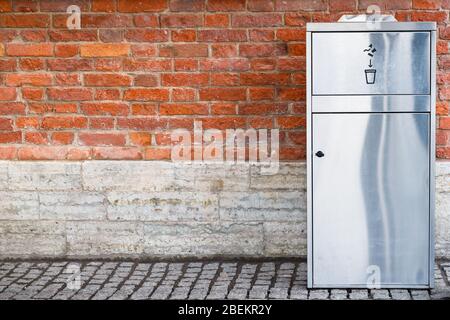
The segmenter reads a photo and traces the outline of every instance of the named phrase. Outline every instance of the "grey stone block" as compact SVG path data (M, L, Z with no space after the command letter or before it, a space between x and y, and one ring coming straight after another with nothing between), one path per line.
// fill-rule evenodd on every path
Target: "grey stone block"
M112 220L127 220L150 221L157 221L161 222L166 221L214 221L218 219L218 198L216 194L201 192L162 192L134 193L112 192L107 194L108 202L108 218Z
M39 210L41 219L62 220L105 220L106 216L106 201L105 196L97 193L79 192L47 192L45 193L39 193L39 199L40 205Z
M144 242L145 247L144 252L150 255L176 255L191 256L214 255L218 253L226 255L261 255L263 250L263 242L262 225L257 223L241 223L237 224L227 223L214 223L202 224L198 223L182 224L181 223L171 224L145 223L144 228L144 233L145 237Z
M28 192L6 191L0 191L0 216L2 220L16 220L39 219L39 209L38 194L35 192Z
M264 222L264 237L265 243L264 254L267 256L306 256L307 253L306 248L306 221L304 222Z

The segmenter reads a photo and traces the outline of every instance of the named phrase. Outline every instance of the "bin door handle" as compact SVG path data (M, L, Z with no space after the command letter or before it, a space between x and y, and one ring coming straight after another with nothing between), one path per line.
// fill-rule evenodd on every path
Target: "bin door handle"
M324 157L324 153L321 151L319 151L315 153L316 156L320 158L323 157Z

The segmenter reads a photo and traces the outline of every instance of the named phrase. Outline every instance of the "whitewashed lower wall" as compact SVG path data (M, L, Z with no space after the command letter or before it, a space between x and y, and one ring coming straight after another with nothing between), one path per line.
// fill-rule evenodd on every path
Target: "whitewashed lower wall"
M246 164L240 165L182 164L167 162L134 161L34 162L0 161L0 258L60 257L107 258L119 257L148 258L189 256L202 257L225 256L277 257L286 256L306 256L306 179L304 163L282 163L277 175L260 175L260 168ZM450 257L450 162L437 162L436 252L437 258Z

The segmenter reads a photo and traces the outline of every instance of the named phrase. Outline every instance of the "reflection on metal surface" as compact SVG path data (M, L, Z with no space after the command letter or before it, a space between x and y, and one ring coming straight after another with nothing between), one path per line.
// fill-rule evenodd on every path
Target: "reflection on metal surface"
M313 116L313 152L324 150L326 156L322 158L314 157L313 164L313 238L314 244L313 255L316 262L314 266L314 284L318 286L365 286L367 281L367 268L372 265L380 267L380 285L390 284L415 285L428 285L429 195L429 114L318 114Z
M312 33L313 54L312 65L312 83L313 95L401 94L412 94L421 95L430 93L430 32L355 32L353 33ZM376 49L376 54L369 60L365 51L369 45Z
M313 112L430 112L430 105L431 103L429 95L366 95L362 96L312 96L311 99Z

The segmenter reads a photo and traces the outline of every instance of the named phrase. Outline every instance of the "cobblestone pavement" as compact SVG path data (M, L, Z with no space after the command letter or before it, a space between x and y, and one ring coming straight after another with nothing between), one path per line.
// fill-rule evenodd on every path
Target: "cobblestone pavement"
M248 261L160 262L98 261L70 261L56 262L10 261L0 262L0 300L40 299L79 300L90 299L94 300L153 299L352 299L419 299L450 299L450 262L438 262L435 268L436 289L430 290L306 290L306 261L292 261Z

